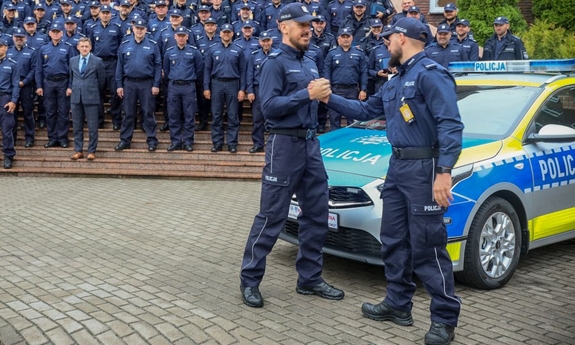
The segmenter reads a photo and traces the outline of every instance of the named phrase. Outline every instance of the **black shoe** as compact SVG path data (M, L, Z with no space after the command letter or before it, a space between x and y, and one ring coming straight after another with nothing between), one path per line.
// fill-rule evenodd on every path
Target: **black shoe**
M148 151L152 152L156 150L157 148L157 144L150 144L148 147Z
M404 326L409 326L413 324L411 312L407 311L399 311L392 308L384 302L375 305L368 303L363 303L361 310L364 316L373 320L380 321L391 321L399 325Z
M300 294L307 295L317 295L323 298L333 300L340 300L344 298L344 291L336 288L324 282L322 282L314 287L308 288L301 288L298 286L296 286L296 292Z
M39 129L43 129L47 126L46 125L45 121L38 121L38 127Z
M5 157L4 160L4 168L7 169L11 169L12 167L13 158L11 157ZM260 297L261 299L261 296Z
M169 124L166 122L165 122L160 129L160 131L164 132L169 130Z
M263 147L257 146L255 146L249 149L249 153L252 153L263 152Z
M240 286L240 290L242 294L243 303L250 307L259 308L263 307L264 303L263 299L260 292L259 291L258 287L248 287Z
M125 150L123 149L128 149L130 148L130 144L128 143L121 142L114 148L116 151Z
M118 124L114 124L113 126L113 130L116 131L120 130L121 128L122 127Z
M222 151L223 147L223 145L221 144L216 144L212 147L211 152L215 152Z
M206 123L200 123L196 129L198 131L203 131L207 130L208 126L208 124Z
M60 145L62 148L68 148L69 144L68 142L61 142Z
M168 151L172 152L170 151L181 150L183 146L175 144L170 144L167 149L167 151Z
M54 140L50 140L43 146L46 148L56 147L60 146L58 142Z
M189 152L193 151L193 145L191 144L187 144L183 146L183 149Z
M26 140L25 147L28 148L33 147L34 145L34 141L32 141L28 140L27 142Z
M231 153L237 153L237 149L236 145L228 145L228 151Z
M455 338L454 327L443 323L434 322L432 321L430 329L426 334L424 339L426 345L450 345L452 340Z

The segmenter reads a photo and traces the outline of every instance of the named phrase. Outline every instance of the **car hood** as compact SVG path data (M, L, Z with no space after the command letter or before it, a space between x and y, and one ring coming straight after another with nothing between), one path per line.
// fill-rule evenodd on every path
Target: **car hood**
M329 176L329 185L352 186L360 187L378 178L382 178L386 175L389 164L389 159L392 152L391 144L387 141L386 131L355 128L347 127L320 136L321 152L326 170ZM458 165L467 164L471 161L478 161L488 159L496 155L501 148L501 141L493 140L466 138L463 141L463 150Z

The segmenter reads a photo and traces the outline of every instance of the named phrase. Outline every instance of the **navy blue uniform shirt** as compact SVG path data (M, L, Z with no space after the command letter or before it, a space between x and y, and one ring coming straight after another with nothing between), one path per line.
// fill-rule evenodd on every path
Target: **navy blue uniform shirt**
M253 51L249 57L248 63L247 76L247 93L254 93L254 87L259 86L260 80L260 74L261 66L263 62L268 56L271 50L266 54L262 49L258 49L260 50Z
M162 63L160 52L156 42L150 39L146 36L140 43L136 42L133 36L121 44L118 53L118 62L116 68L116 73L115 77L118 88L122 88L123 84L124 78L154 78L153 87L160 87Z
M43 45L49 41L48 35L37 32L36 32L32 35L31 35L26 32L26 46L33 48L37 50Z
M390 58L390 54L388 49L386 45L381 45L372 50L368 60L368 77L372 79L382 79L376 74L381 70L388 70L388 63ZM387 77L384 78L387 79Z
M447 68L450 62L469 61L468 56L466 52L462 46L457 44L452 41L449 41L445 48L436 43L430 45L425 48L426 56L435 61L444 67Z
M362 51L356 48L352 47L346 52L340 46L331 50L326 57L324 63L324 71L323 76L330 81L332 85L345 85L358 84L361 90L366 90L367 86L367 63L365 55Z
M307 87L312 80L319 78L318 68L313 60L300 51L281 42L279 49L273 51L261 66L260 83L260 97L262 104L262 110L268 128L297 128L314 129L318 126L317 115L318 101L311 101Z
M492 35L491 37L487 39L484 45L484 50L482 60L528 60L528 55L521 39L513 35L508 31L506 35L499 41L497 34Z
M105 26L100 21L90 28L90 39L92 43L92 53L99 57L113 57L117 56L119 47L122 41L123 35L119 24L110 22Z
M34 49L27 46L23 46L19 51L16 47L9 48L7 52L7 56L13 60L18 64L19 76L19 81L23 82L25 87L34 81L36 65L37 61L36 52Z
M458 109L453 76L444 68L425 56L424 51L415 55L398 67L398 74L386 83L375 95L371 96L366 102L347 100L342 97L332 94L327 105L331 109L335 109L354 119L365 120L385 115L387 123L387 138L394 147L439 147L440 155L437 162L437 166L453 167L459 156L461 149L461 134L463 127ZM408 124L403 118L399 110L405 101L414 115L414 121Z
M163 67L165 76L170 80L193 81L202 80L203 74L204 58L198 49L190 45L186 45L182 48L176 45L176 46L168 48L164 56Z
M20 79L19 74L18 67L17 63L13 60L7 57L0 60L0 93L11 94L11 102L16 103L18 102L20 89L19 84Z
M461 45L466 52L468 56L468 60L471 61L478 61L479 59L479 49L478 45L475 40L468 35L462 40L459 39L457 35L453 36L452 35L451 41L457 44Z
M209 50L212 46L222 41L219 35L215 34L211 39L206 35L200 36L196 41L197 47L202 55L205 55Z
M37 52L37 61L35 77L36 84L36 88L43 88L43 82L45 77L57 77L64 76L68 77L69 73L69 60L76 55L76 49L69 44L60 40L55 46L52 41L51 41L40 47L40 48Z
M235 78L240 80L239 89L242 90L246 90L246 72L247 66L245 54L242 47L232 42L226 47L221 41L211 47L205 55L204 86L204 90L210 90L211 78Z

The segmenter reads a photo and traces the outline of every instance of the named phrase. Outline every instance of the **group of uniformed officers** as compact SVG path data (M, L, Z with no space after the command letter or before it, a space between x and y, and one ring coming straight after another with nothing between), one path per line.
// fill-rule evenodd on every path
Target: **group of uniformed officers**
M105 70L105 90L101 90L97 116L99 129L104 125L104 101L109 100L113 129L120 132L120 140L115 150L129 149L133 133L138 124L146 133L149 152L157 149L155 110L159 102L164 102L164 124L159 130L170 131L171 144L166 149L193 151L194 131L207 129L208 113L212 114L212 152L222 151L225 143L229 152L237 152L239 126L242 115L242 102L247 99L252 103L253 123L251 153L263 152L265 126L259 96L259 67L268 54L281 43L281 34L277 26L278 13L290 0L172 0L122 0L118 4L105 0L87 2L79 0L4 0L2 4L3 18L0 24L0 46L9 48L4 54L0 51L1 66L8 66L19 74L13 83L4 76L0 82L0 97L11 96L14 107L7 102L1 113L5 167L11 169L17 128L13 113L21 108L24 121L25 147L33 147L35 127L47 129L49 142L44 147L68 147L70 70L69 60L79 54L78 43L83 36L90 39L93 55L101 59ZM319 20L312 23L312 43L306 54L315 61L320 75L331 81L333 93L351 99L365 100L385 83L392 72L387 67L390 55L381 35L385 22L393 23L400 17L414 17L425 23L425 18L412 0L403 0L401 13L396 13L390 0L342 0L324 1L300 0L303 7ZM469 21L458 18L456 5L450 3L444 7L445 20L440 23L435 41L430 32L426 52L429 57L444 66L453 61L479 60L478 47L473 39ZM509 23L506 17L499 17L494 21L495 35L486 42L484 57L493 60L527 58L522 42L508 31ZM326 106L320 103L318 133L325 131L328 115ZM332 130L342 127L342 114L330 110L329 125ZM226 137L224 139L223 118L227 117ZM37 115L33 114L34 99L38 100ZM199 116L199 126L195 125L195 112Z

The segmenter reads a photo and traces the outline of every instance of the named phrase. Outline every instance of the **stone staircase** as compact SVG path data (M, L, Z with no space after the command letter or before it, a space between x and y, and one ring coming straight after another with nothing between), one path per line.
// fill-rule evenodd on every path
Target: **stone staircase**
M193 178L234 179L256 180L261 178L261 173L264 162L264 153L249 154L248 149L252 147L251 132L252 117L246 102L239 137L238 152L234 154L228 153L225 145L223 151L216 153L210 151L212 146L210 130L195 132L194 152L176 151L170 152L166 150L170 143L169 132L156 132L159 142L158 149L154 152L148 152L145 133L139 129L135 129L131 149L116 152L114 148L119 142L119 131L113 131L111 121L106 116L105 128L99 130L99 138L95 161L82 160L72 161L69 157L74 153L72 127L69 133L70 144L69 148L44 148L44 144L48 141L46 129L35 129L35 147L25 149L24 130L19 128L13 168L8 170L0 167L0 174L22 176L88 176L111 177L172 178ZM163 123L162 115L156 114L159 129ZM88 133L85 125L84 135L85 139L84 149L87 147ZM23 124L20 118L19 125Z

